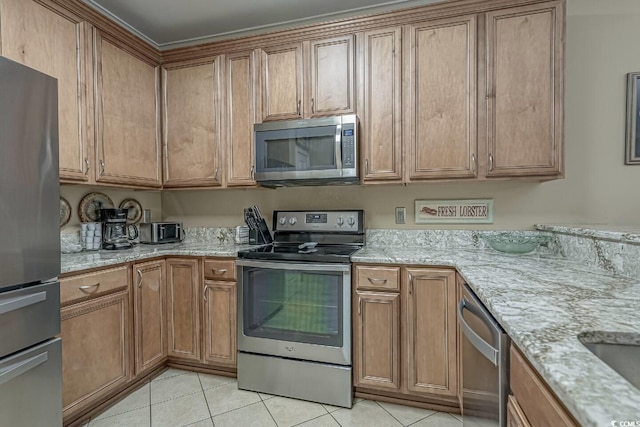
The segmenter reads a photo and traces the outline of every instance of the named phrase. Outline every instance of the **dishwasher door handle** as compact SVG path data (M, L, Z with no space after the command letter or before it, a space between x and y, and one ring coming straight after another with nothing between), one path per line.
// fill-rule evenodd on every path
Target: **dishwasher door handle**
M462 298L459 303L458 308L458 316L461 330L465 336L475 348L495 366L497 367L499 362L499 350L493 347L482 338L465 322L463 315L463 310L466 309L481 319L483 319L483 313L471 306L465 298Z

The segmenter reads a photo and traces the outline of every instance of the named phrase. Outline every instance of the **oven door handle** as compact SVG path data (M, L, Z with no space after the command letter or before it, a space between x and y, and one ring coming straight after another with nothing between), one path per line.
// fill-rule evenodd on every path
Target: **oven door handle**
M497 367L499 362L499 350L493 347L481 337L468 325L463 316L463 310L466 309L484 322L484 315L482 312L472 305L463 297L460 301L458 307L458 316L461 330L465 336L474 347L495 366Z
M351 272L351 264L342 264L338 263L330 264L310 262L295 263L278 261L257 261L240 259L236 261L236 266L283 270L294 270L306 272L320 271L337 272Z

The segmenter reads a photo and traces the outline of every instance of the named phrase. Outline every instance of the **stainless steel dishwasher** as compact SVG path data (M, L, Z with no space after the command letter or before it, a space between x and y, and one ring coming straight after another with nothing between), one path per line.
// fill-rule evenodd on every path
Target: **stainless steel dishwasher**
M481 427L506 426L506 405L509 388L508 362L510 339L469 287L465 283L458 307L458 317L462 334L462 410L464 427Z

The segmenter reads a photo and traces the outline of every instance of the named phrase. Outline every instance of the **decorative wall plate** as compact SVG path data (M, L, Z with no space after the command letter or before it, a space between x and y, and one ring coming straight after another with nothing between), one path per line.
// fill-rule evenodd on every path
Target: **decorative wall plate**
M105 194L97 192L92 192L84 196L81 200L79 206L79 215L81 222L96 222L100 220L98 210L103 208L107 209L115 207L113 201Z
M119 208L124 209L128 209L127 218L127 222L132 223L137 223L141 220L142 216L142 212L143 212L141 204L136 200L131 198L127 198L129 199L125 199L120 203Z
M60 196L60 228L62 228L69 223L71 216L71 207L68 201Z

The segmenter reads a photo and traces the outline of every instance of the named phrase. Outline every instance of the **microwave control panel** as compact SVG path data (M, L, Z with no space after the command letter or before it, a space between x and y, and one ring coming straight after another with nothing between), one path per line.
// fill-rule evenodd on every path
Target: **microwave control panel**
M347 124L343 125L342 134L342 164L343 168L355 168L356 157L355 142L355 130L353 124Z

